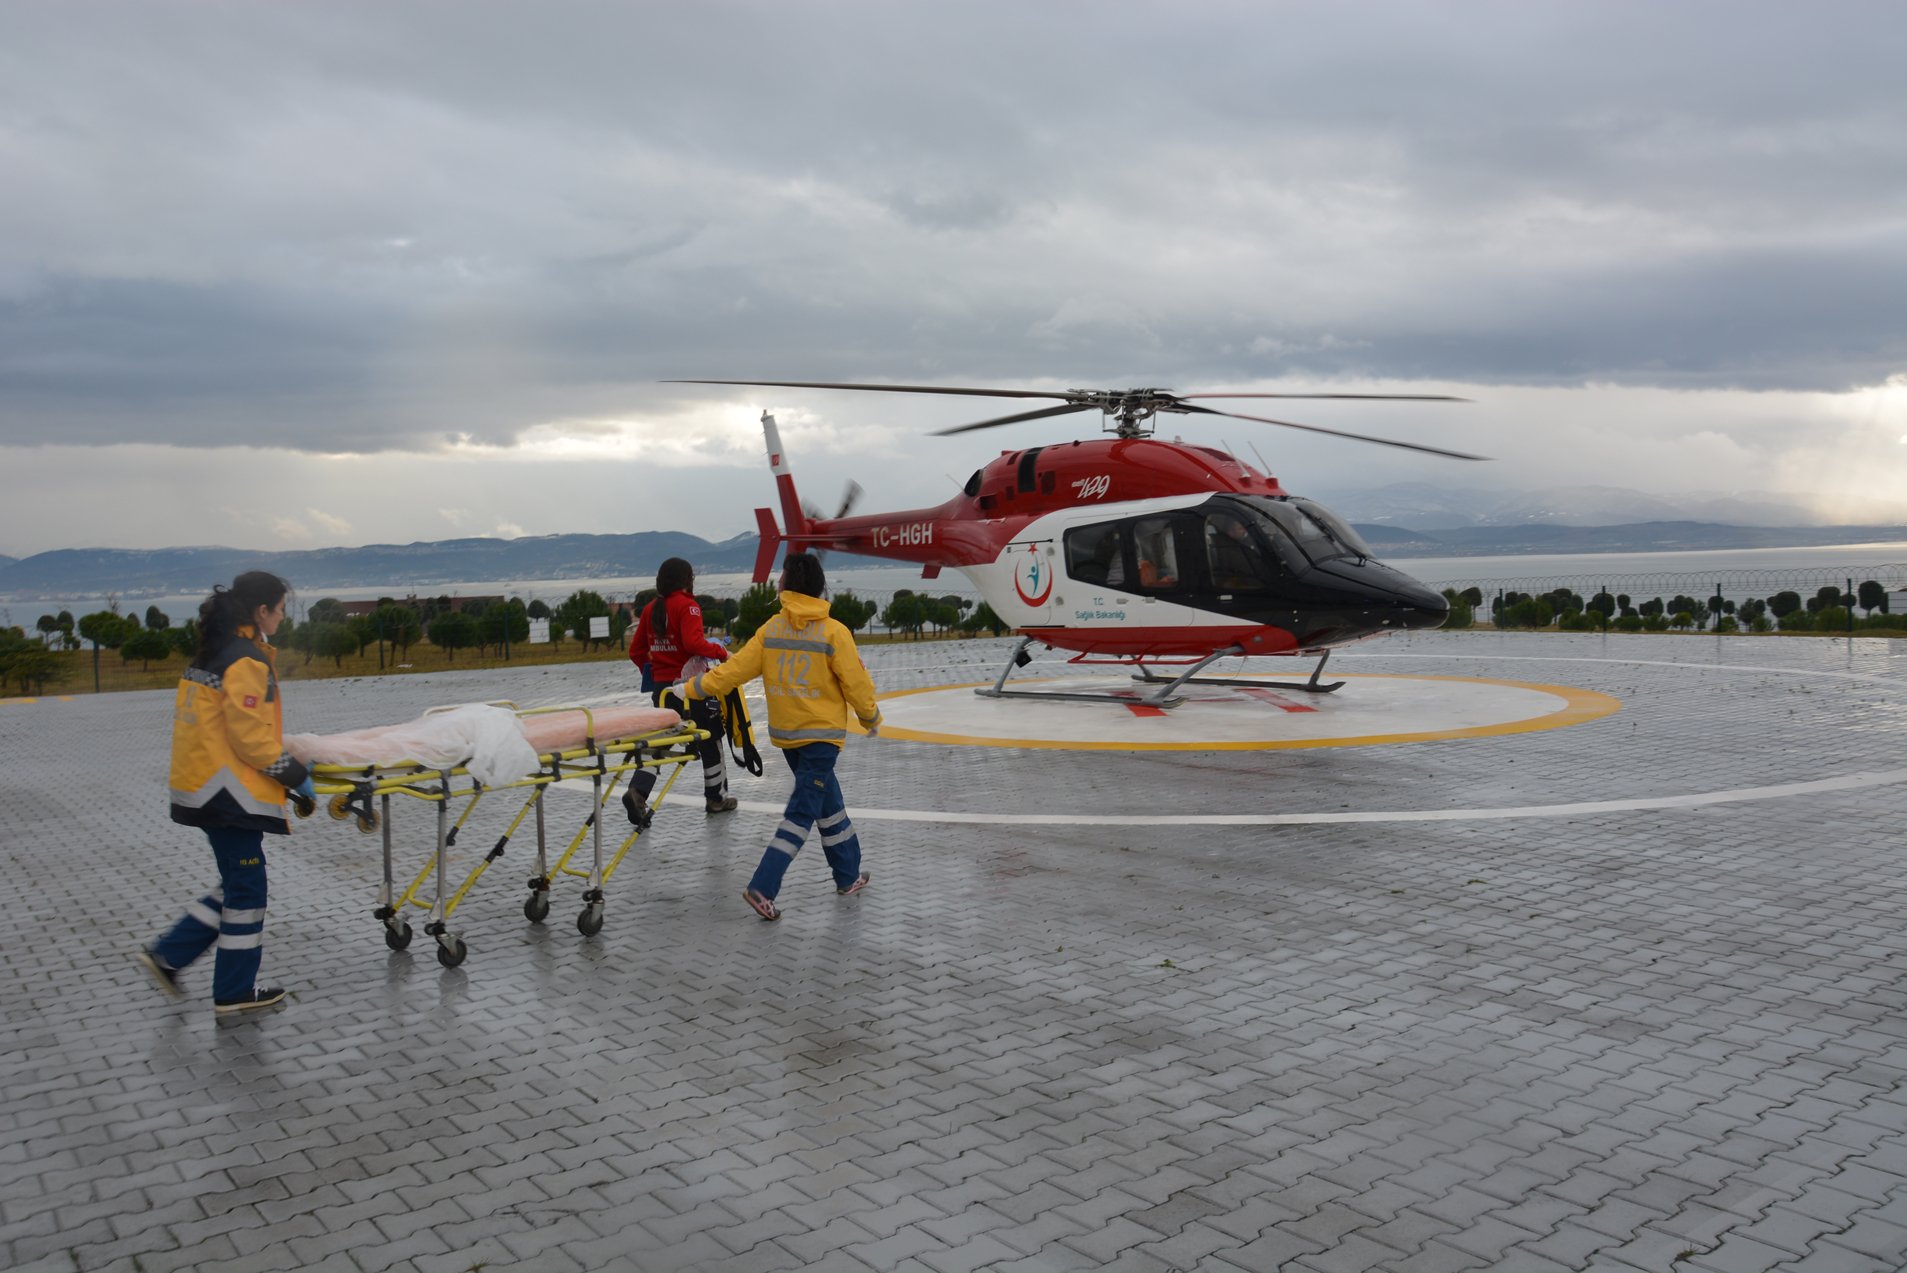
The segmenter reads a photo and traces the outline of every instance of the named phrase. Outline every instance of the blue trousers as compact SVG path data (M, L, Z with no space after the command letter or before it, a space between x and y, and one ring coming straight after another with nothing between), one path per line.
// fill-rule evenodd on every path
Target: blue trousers
M213 992L216 1002L242 999L252 995L262 956L262 936L267 907L267 874L262 831L208 827L207 832L222 881L219 887L188 907L183 917L152 948L151 953L170 968L184 969L217 942Z
M794 773L795 785L780 823L757 866L749 887L771 900L777 896L786 871L800 850L810 830L819 824L822 847L838 889L852 885L860 873L861 850L834 771L842 749L830 743L813 743L781 751Z

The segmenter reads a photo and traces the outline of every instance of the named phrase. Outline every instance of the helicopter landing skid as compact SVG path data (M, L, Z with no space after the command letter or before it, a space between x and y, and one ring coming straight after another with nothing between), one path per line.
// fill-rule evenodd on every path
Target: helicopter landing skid
M1327 650L1320 658L1308 681L1304 683L1251 679L1194 677L1190 672L1177 678L1170 678L1154 674L1143 668L1134 674L1134 679L1146 683L1170 682L1171 690L1185 684L1284 689L1310 693L1331 693L1346 684L1342 680L1320 685L1319 679L1331 652ZM1215 655L1192 668L1194 672L1221 655Z
M1096 693L1040 690L1010 690L1003 687L1012 670L1032 662L1026 650L1034 638L1022 636L993 686L974 689L977 696L993 698L1012 697L1088 702L1109 702L1162 709L1175 706L1185 701L1174 693L1184 684L1227 684L1262 685L1267 683L1255 681L1228 682L1217 680L1194 680L1195 674L1218 659L1244 655L1243 647L1232 646L1203 657L1190 665L1184 673L1175 678L1155 676L1142 670L1134 675L1134 679L1159 684L1161 688L1139 695L1110 691ZM1319 688L1320 693L1338 687L1333 685Z

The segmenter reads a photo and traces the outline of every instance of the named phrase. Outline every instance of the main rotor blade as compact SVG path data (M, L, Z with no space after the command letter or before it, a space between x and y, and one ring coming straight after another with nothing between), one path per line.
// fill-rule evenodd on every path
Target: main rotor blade
M1361 434L1318 426L1239 413L1218 411L1196 406L1185 406L1186 412L1224 416L1260 422L1399 448L1430 453L1463 460L1482 461L1491 458L1436 447Z
M660 382L665 383L859 390L978 396L1034 398L1067 398L1069 394L1052 392L1005 389L847 383L688 379L668 379Z
M1069 404L1036 410L946 429L934 431L934 436L945 436L1003 425L1055 416L1095 408L1093 404ZM1194 410L1205 410L1201 408L1190 408Z
M1239 393L1209 392L1171 395L1177 399L1226 398L1297 399L1378 400L1457 402L1471 402L1469 399L1445 395L1335 393Z

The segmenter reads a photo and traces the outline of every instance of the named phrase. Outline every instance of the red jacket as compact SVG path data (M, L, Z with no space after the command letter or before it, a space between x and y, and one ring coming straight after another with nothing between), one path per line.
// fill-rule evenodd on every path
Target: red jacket
M662 686L680 681L683 663L690 657L699 656L718 663L726 659L728 651L705 636L699 605L687 591L670 593L664 600L665 614L664 632L654 632L649 624L654 604L643 606L629 649L629 657L635 665L651 664L654 681Z

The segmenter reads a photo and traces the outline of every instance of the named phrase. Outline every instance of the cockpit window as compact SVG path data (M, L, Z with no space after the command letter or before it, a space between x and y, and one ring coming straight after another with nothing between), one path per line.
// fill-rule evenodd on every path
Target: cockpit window
M1373 555L1367 545L1342 519L1312 501L1290 498L1276 498L1264 496L1241 496L1241 500L1262 512L1309 561L1316 562L1345 557L1369 558Z
M1374 554L1366 543L1348 523L1325 507L1311 500L1293 497L1288 501L1305 513L1308 517L1322 526L1328 536L1347 552L1362 558L1373 558Z

